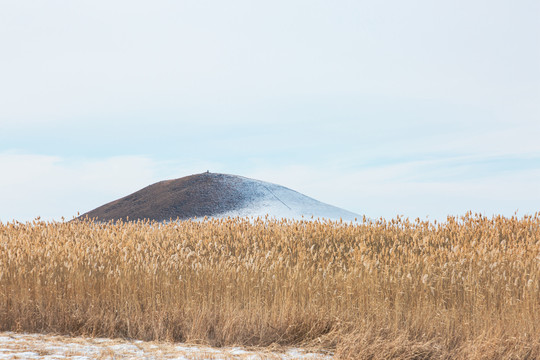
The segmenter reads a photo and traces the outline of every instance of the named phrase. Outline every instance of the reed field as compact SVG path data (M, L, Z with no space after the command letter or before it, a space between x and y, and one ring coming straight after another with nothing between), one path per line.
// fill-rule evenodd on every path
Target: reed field
M540 359L540 213L519 218L487 217L470 213L458 218L450 217L442 223L397 218L392 220L366 220L353 224L323 221L251 220L237 219L171 222L167 224L144 222L101 223L89 221L12 223L0 224L0 331L33 332L195 343L216 346L250 346L257 347L300 346L312 350L327 351L340 359Z

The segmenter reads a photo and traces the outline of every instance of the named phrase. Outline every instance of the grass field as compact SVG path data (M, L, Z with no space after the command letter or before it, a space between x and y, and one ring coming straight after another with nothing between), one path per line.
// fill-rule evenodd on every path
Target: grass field
M355 225L325 222L221 220L193 221L165 224L134 222L104 224L78 221L55 223L40 222L0 224L0 330L193 343L215 346L299 346L313 350L331 350L336 358L395 359L540 359L540 214L518 218L490 218L469 214L460 218L449 218L444 224L403 219L367 221Z

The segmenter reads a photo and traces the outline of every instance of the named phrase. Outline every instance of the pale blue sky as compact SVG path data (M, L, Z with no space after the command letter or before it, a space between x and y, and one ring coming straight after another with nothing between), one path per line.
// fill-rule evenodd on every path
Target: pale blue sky
M207 170L237 174L282 184L323 201L372 217L402 216L443 219L449 214L462 214L469 210L488 214L525 214L540 211L540 4L536 1L178 1L40 1L6 0L0 6L0 220L72 217L159 180L179 177Z

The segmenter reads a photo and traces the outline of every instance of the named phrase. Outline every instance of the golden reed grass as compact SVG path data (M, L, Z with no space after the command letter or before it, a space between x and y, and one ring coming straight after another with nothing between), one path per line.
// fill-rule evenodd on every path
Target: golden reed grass
M398 359L478 359L540 358L540 214L521 218L487 217L469 214L438 223L404 219L368 221L355 225L319 221L311 222L229 219L171 223L125 222L103 224L91 221L14 223L0 224L0 330L55 333L203 343L216 346L229 345L268 346L273 344L303 346L334 351L337 358Z

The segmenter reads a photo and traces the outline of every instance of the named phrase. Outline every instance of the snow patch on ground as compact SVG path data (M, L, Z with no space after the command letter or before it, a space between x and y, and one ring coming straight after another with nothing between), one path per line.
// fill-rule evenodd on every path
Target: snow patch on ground
M301 349L293 348L289 349L284 352L258 351L245 350L237 347L229 348L214 348L203 346L193 346L182 344L136 341L96 338L72 337L37 334L24 334L8 332L2 332L0 336L0 359L68 359L75 360L108 359L174 359L178 360L227 359L301 359L324 360L331 359L331 355L309 353Z
M253 179L233 175L229 175L226 180L239 189L248 200L242 208L217 215L213 217L263 217L267 216L279 219L283 218L301 220L309 220L313 217L315 219L319 218L337 221L342 220L347 222L354 221L360 217L356 214L348 211L316 200L288 188L275 184Z

